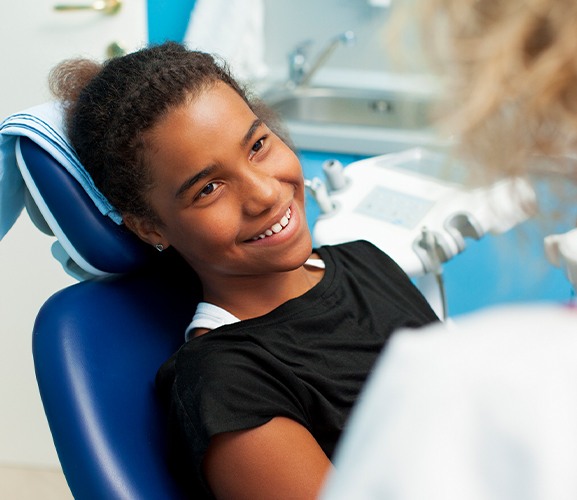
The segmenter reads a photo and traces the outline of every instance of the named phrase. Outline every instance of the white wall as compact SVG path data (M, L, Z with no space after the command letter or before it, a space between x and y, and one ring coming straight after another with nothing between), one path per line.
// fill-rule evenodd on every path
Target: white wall
M31 336L33 322L42 303L55 291L73 282L64 272L50 253L51 240L34 228L25 214L0 243L0 463L42 465L56 465L57 461L36 386L31 355ZM12 113L46 101L50 96L47 86L47 77L50 68L62 59L84 55L100 58L105 55L107 46L114 41L118 41L130 49L141 45L146 39L146 0L130 0L125 2L121 11L115 17L93 12L56 12L53 8L57 1L27 0L23 2L0 1L0 66L2 70L0 101L0 120Z
M60 265L50 254L50 246L53 239L41 233L24 213L0 243L0 432L0 463L40 466L57 466L58 462L41 403L35 378L31 350L32 328L37 313L44 301L56 291L74 282L72 278L65 274Z

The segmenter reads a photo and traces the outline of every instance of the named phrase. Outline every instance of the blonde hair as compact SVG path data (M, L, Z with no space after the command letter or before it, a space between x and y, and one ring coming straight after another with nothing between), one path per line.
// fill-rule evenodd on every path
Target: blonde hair
M446 85L442 124L458 137L460 153L472 162L504 175L518 175L537 167L535 158L542 154L550 158L576 152L577 136L577 0L415 0L412 19L418 19L426 49L432 52L434 65ZM548 162L548 169L554 164L563 173L577 178L577 172L570 170L574 162Z

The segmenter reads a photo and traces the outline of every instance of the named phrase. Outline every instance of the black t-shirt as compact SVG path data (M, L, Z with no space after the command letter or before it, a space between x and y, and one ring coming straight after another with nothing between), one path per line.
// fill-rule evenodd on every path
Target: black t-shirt
M189 341L161 367L157 380L163 398L168 401L172 459L197 499L201 497L199 489L204 489L201 464L211 436L219 433L257 427L280 415L290 418L307 428L330 458L352 407L381 349L393 331L400 327L418 327L438 320L428 303L402 270L387 256L370 243L363 241L319 248L317 252L325 263L325 273L321 281L304 295L289 301L264 316L221 327Z

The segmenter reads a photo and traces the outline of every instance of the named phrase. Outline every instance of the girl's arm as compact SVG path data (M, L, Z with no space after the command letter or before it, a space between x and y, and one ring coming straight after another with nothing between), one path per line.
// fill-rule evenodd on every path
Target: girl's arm
M214 494L217 498L254 500L274 498L280 500L285 498L293 500L317 498L327 474L332 467L329 460L309 431L293 420L283 417L276 417L264 425L248 430L223 433L215 436L211 441L203 465L205 475Z

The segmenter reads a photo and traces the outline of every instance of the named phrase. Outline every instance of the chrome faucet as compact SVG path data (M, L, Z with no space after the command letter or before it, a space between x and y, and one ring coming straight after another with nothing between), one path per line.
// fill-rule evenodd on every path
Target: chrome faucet
M338 46L342 44L347 46L354 44L356 37L353 31L346 31L331 39L324 49L320 52L315 61L310 65L308 61L308 53L312 44L312 40L306 40L298 44L289 54L289 78L288 85L294 87L308 85L314 75L318 70L327 60Z

